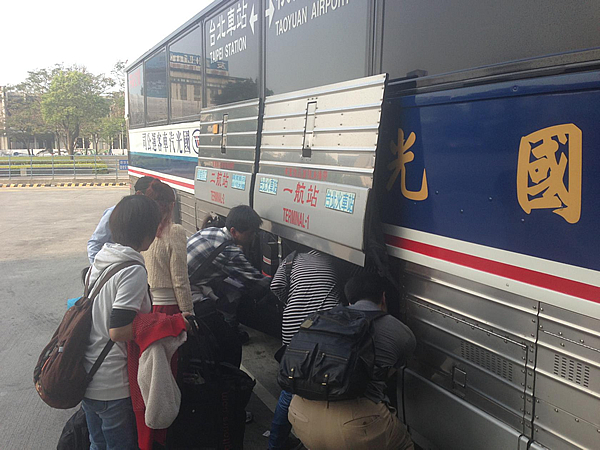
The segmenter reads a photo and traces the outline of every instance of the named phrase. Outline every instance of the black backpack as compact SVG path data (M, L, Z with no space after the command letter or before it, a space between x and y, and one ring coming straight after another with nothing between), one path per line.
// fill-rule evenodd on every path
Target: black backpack
M90 445L89 433L85 413L81 407L80 409L75 412L67 422L64 427L57 445L57 450L90 450Z
M387 313L380 311L359 311L342 306L338 306L330 310L317 312L309 316L302 324L288 346L281 360L278 376L278 382L282 389L311 400L337 401L351 399L362 396L373 376L375 364L375 357L372 322Z

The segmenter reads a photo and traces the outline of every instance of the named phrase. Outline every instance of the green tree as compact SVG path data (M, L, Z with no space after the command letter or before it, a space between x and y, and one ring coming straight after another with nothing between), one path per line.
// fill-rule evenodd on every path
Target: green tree
M82 128L108 115L110 104L103 95L113 84L112 80L103 76L95 76L86 71L85 68L71 68L60 71L53 76L48 90L42 97L42 112L44 120L48 123L57 127L61 132L69 154L73 156L75 140L79 135Z
M21 144L22 147L27 149L29 155L33 155L34 151L31 147L31 141L36 138L48 138L49 131L47 126L42 117L38 95L20 91L15 87L8 87L7 94L5 128L8 136Z

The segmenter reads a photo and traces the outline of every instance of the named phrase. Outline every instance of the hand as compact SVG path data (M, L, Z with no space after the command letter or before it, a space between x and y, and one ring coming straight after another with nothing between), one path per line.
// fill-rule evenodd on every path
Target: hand
M191 326L187 318L193 315L191 312L182 312L182 316L184 319L187 333L191 331Z

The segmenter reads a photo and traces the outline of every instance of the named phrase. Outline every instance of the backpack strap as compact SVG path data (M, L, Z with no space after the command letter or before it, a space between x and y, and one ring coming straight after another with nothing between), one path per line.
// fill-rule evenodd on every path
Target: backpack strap
M88 298L93 302L96 297L107 282L117 273L125 268L137 265L144 266L142 262L136 261L128 261L112 266L107 272L107 269L102 273L91 287L89 287L89 273L91 272L91 268L88 272L86 283L86 296L88 296L91 290L93 293Z
M224 251L227 246L234 242L230 240L226 240L212 251L208 257L200 264L189 277L190 284L195 285L200 279L203 270L216 259L216 257Z
M138 265L143 266L142 262L134 261L129 261L115 265L109 269L107 273L100 276L103 279L93 285L94 293L88 298L92 304L97 295L108 281L111 278L120 271L128 267ZM109 339L102 351L94 363L87 376L88 383L90 382L104 360L114 345L114 341ZM85 291L85 295L87 296L89 292L89 283L91 268L90 268L87 275Z

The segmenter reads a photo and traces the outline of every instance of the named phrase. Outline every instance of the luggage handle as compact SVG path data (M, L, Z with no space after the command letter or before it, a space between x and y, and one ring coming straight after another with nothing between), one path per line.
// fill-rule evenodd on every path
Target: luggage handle
M217 377L220 377L220 371L217 364L221 362L219 358L211 352L210 348L203 346L199 339L200 333L208 339L211 348L219 350L218 343L214 335L205 322L194 315L189 315L187 319L191 326L192 334L201 353L200 360L207 376L211 373L208 367L208 361L215 361L215 370Z

